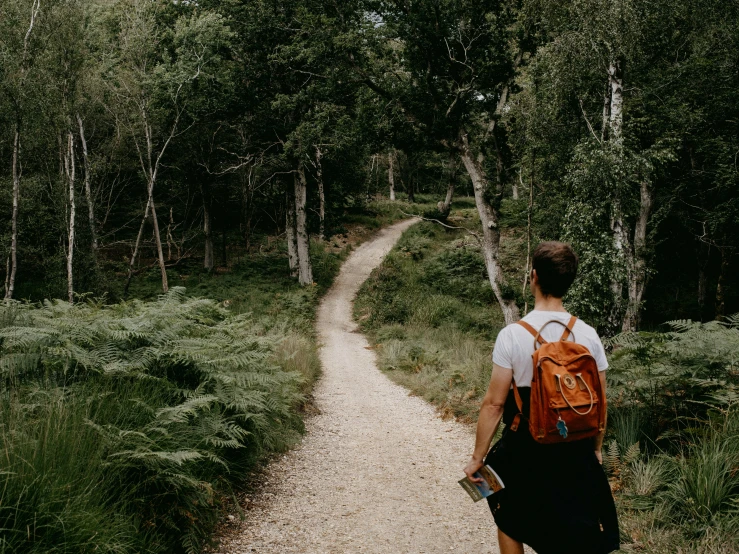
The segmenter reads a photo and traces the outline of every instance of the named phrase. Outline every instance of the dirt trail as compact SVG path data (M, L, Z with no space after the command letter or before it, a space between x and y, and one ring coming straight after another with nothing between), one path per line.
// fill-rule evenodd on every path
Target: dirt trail
M352 319L352 302L360 286L414 220L394 224L357 249L344 264L338 278L319 308L317 326L322 346L320 352L324 373L316 388L314 397L321 413L308 420L308 432L301 446L269 467L265 489L252 500L243 523L235 522L218 552L230 554L252 552L275 553L474 553L497 552L493 521L485 502L474 504L456 482L462 475L461 470L474 444L472 429L452 421L441 421L434 408L392 382L377 369L375 355Z

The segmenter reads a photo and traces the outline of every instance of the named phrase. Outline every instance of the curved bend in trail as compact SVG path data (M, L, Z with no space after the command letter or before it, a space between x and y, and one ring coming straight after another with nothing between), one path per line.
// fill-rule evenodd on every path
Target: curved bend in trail
M323 375L314 392L320 414L308 420L308 431L301 446L268 468L265 489L252 503L240 530L221 542L220 553L442 553L497 552L493 521L485 502L474 503L457 483L474 444L472 430L458 423L439 419L434 408L392 382L377 369L375 355L352 319L352 302L360 286L414 220L407 220L385 229L355 251L345 263L335 283L320 305L317 322Z

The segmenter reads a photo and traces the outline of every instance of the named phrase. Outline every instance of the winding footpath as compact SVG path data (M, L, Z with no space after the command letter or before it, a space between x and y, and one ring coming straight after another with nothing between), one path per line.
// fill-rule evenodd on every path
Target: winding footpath
M320 414L307 420L308 431L301 445L268 467L265 486L248 503L245 522L235 521L217 551L223 554L259 553L489 553L498 551L493 522L486 503L473 503L457 483L475 441L471 428L453 421L442 421L433 407L394 383L378 370L374 353L352 318L352 302L359 288L400 237L416 220L406 220L380 231L376 237L359 247L345 262L336 281L320 305L317 322L323 374L314 392Z

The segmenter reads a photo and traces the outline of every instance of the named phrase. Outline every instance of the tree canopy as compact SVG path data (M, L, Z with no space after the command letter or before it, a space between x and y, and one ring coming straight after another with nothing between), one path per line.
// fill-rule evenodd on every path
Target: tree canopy
M228 263L229 251L254 248L260 235L286 235L291 270L302 284L312 283L309 244L340 231L342 212L394 187L412 200L417 192L452 198L455 190L473 192L481 224L479 231L487 277L507 321L517 318L526 302L520 293L525 267L513 283L499 257L506 211L531 213L527 231L533 240L569 240L581 256L581 279L567 299L572 309L610 334L677 317L712 320L739 308L735 278L738 221L739 6L707 0L641 2L593 0L473 0L227 1L173 2L166 0L5 0L0 7L0 209L8 215L1 234L7 298L75 297L84 292L121 294L139 273L158 266L164 291L168 288L167 268L186 258L201 257L206 270ZM440 202L439 218L448 216L448 203Z

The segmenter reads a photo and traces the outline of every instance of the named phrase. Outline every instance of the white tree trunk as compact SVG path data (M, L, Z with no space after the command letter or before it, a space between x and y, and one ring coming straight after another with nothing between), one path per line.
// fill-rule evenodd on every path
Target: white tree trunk
M170 206L169 221L167 228L167 245L168 249L167 260L170 261L172 260L172 246L174 246L177 252L177 260L181 259L181 251L180 246L174 238L173 236L173 232L176 228L178 226L174 224L173 212L173 208Z
M449 160L449 180L446 195L444 201L438 203L437 208L440 213L445 216L449 215L453 198L457 173L457 167L454 161L454 154L452 153Z
M153 195L154 182L151 182L149 186L149 201L151 213L158 259L162 278L162 287L164 293L168 292L168 281L159 227Z
M139 148L140 161L142 169L147 178L148 210L151 214L158 262L161 274L163 292L168 292L168 282L160 232L153 193L161 160L167 148L177 131L180 114L178 114L170 130L170 134L155 159L153 155L153 132L149 121L147 104L143 100L139 107L143 125L146 143L146 161L143 157Z
M12 154L12 180L13 184L12 199L11 234L11 244L9 260L10 260L9 269L6 275L5 300L9 300L13 298L14 289L17 270L17 240L18 234L17 230L19 201L20 184L21 174L19 165L20 145L20 121L16 121Z
M489 281L503 313L506 324L515 323L520 317L520 313L513 299L504 299L503 292L505 281L498 260L500 241L500 233L497 223L497 215L492 207L486 199L486 194L488 187L488 182L483 168L474 157L470 149L466 133L462 131L460 143L460 155L473 184L475 199L482 226L481 246Z
M444 201L440 201L437 205L437 210L444 216L448 216L451 210L451 205L455 188L455 184L453 180L451 180L448 185L447 192Z
M448 186L446 196L444 202L444 208L447 213L450 209L455 189L455 182L453 177Z
M79 114L77 114L77 120L79 127L80 139L82 147L83 160L84 164L84 179L85 195L88 208L88 217L91 236L91 242L93 257L97 262L98 241L97 234L97 226L95 218L95 210L91 187L91 170L83 122Z
M628 304L621 331L636 331L639 324L641 304L648 279L647 270L647 243L646 245L648 223L653 203L652 195L648 181L643 179L640 186L640 208L635 227L633 246L633 251L628 262L629 273L628 286Z
M610 110L610 140L621 146L623 139L623 70L621 61L616 60L609 66L609 79L611 95Z
M514 181L512 185L512 199L514 200L518 200L519 198L519 184ZM522 170L523 169L519 168L519 180L521 187L525 186L523 182Z
M392 149L388 153L388 179L390 191L390 201L396 201L395 192L395 186L393 162L394 158L394 153Z
M289 186L286 195L286 235L289 267L291 277L298 277L298 272L297 233L296 235L295 197L294 190L290 191Z
M76 216L76 209L75 186L76 173L75 162L74 139L71 128L68 133L68 138L67 153L65 157L65 171L68 183L69 205L70 206L68 232L67 269L68 291L68 299L70 304L74 303L73 265L74 257L75 226Z
M604 96L604 102L601 132L601 141L606 142L609 138L609 134L608 130L610 126L611 109L612 87L612 80L610 68L609 67L608 77L606 83L606 90Z
M620 149L623 143L623 79L622 64L619 60L615 60L609 65L608 76L610 95L608 135L608 140ZM626 264L628 274L628 266L631 262L627 259L629 250L629 241L628 232L624 224L622 204L617 191L612 201L611 212L611 228L616 259L618 265ZM619 275L614 275L611 281L611 288L614 298L614 305L611 316L611 324L615 327L624 326L623 313L623 282ZM604 107L604 118L606 110Z
M309 249L309 239L306 222L307 182L303 165L301 161L298 166L297 174L294 179L295 195L296 233L297 251L299 275L299 283L302 285L309 285L313 283L312 268Z
M16 101L15 123L12 156L12 180L13 184L11 226L11 237L10 266L6 271L5 300L13 299L17 269L17 242L18 234L17 229L21 173L20 162L21 136L21 120L22 116L19 97ZM20 94L25 85L25 80L28 70L28 59L29 41L40 10L40 0L33 0L29 26L24 37L23 48L21 59L19 85L16 94Z
M9 288L10 274L10 257L9 255L6 259L6 270L5 287L6 295Z
M315 157L316 161L316 174L319 196L319 217L320 221L319 226L319 240L324 242L325 236L325 197L323 175L321 161L323 153L318 146L315 147L316 153Z

